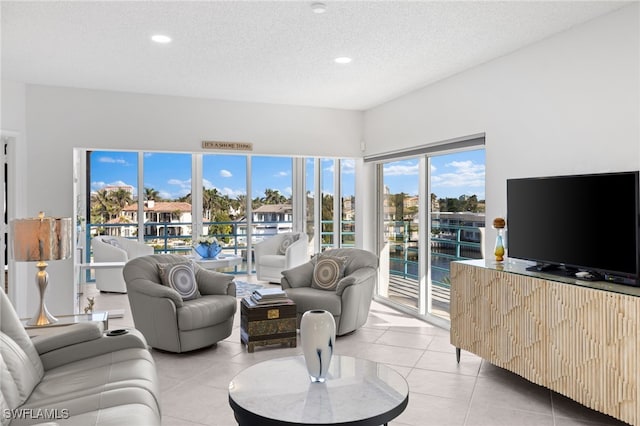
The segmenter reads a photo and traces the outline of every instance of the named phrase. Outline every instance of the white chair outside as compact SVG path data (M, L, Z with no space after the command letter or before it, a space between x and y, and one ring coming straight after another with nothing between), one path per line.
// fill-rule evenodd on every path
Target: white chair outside
M308 248L308 240L307 235L303 232L294 232L277 234L262 241L254 245L255 261L255 267L258 280L279 284L282 277L281 272L309 261Z
M123 277L122 268L126 262L134 258L155 253L153 247L146 245L135 240L122 237L112 236L97 236L92 239L93 258L94 263L115 262L123 262L122 267L108 268L95 268L96 288L101 291L108 292L126 293L127 291L125 282Z

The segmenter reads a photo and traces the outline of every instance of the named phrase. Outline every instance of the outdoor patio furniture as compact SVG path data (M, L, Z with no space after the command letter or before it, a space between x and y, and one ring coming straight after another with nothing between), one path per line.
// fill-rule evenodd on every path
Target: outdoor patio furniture
M309 260L308 249L308 239L305 233L301 232L293 233L288 232L274 235L254 245L255 261L255 267L258 280L276 283L280 283L282 271L299 265Z
M137 257L154 253L153 247L146 245L135 240L122 237L103 235L105 236L97 236L92 239L93 258L96 264L102 263L123 262L122 266L118 267L100 268L95 269L96 286L100 291L111 292L126 293L126 285L122 273L122 268L127 261Z

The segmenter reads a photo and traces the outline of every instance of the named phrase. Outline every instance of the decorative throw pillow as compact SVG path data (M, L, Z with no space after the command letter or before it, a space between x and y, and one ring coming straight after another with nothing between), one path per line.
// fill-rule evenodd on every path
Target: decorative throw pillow
M337 257L324 255L316 257L316 262L314 268L311 286L317 289L335 291L337 285L341 278L343 278L346 265L347 257Z
M297 235L288 235L284 237L280 244L279 248L278 253L282 255L286 254L286 251L289 246L294 242L298 240L299 235L295 234Z
M157 265L162 284L172 288L179 293L184 301L198 298L201 296L198 290L192 262L180 262L178 263L168 263L164 264L160 263Z

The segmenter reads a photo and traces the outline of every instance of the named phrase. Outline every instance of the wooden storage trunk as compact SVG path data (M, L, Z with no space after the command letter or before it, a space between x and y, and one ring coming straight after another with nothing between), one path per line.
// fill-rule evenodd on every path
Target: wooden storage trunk
M297 342L296 323L296 305L292 300L288 299L284 302L266 305L258 305L249 297L244 297L241 303L241 342L247 345L248 352L254 352L255 346L262 346L276 344L287 344L291 347L296 347Z

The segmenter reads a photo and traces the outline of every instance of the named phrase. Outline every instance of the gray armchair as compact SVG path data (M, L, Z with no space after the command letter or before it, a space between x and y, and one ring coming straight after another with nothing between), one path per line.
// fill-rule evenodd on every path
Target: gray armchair
M205 269L196 264L193 264L199 297L186 301L175 289L162 284L157 264L169 264L187 261L184 256L158 254L139 257L129 261L125 266L123 272L135 327L141 331L150 346L155 348L178 353L209 346L228 337L232 331L234 316L237 310L236 289L233 276Z
M373 253L364 250L352 248L343 248L327 250L321 254L345 259L344 275L337 283L334 289L329 290L317 288L312 285L314 271L318 257L314 256L311 261L282 272L281 284L288 297L296 303L298 326L302 315L306 310L319 309L327 310L333 314L336 324L336 334L340 336L353 331L362 326L367 320L376 280L378 264L378 257Z

